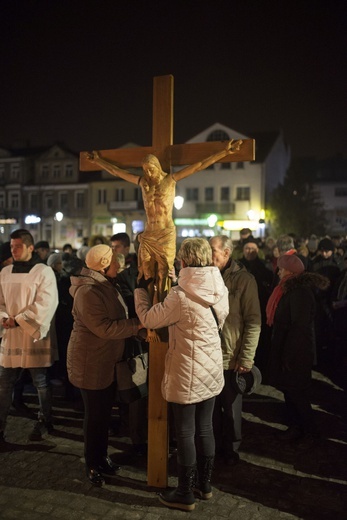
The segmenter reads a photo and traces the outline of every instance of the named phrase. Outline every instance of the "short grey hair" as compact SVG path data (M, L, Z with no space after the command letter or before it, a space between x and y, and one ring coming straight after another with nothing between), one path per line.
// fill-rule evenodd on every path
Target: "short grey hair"
M230 251L230 256L231 256L233 249L233 243L231 238L226 235L219 235L210 238L210 244L212 244L214 240L218 240L220 247L223 251L227 249L231 250Z
M179 251L177 256L189 267L204 267L212 264L212 251L210 246L207 240L203 238L186 238L182 243Z
M289 235L281 235L277 240L276 244L278 248L280 254L286 253L288 251L292 249L294 249L294 239Z

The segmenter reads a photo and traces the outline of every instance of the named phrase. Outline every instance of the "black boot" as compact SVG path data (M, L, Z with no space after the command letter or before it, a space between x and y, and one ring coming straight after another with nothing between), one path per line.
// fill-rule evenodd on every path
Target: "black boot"
M197 470L194 484L193 486L193 490L201 499L206 500L212 498L212 488L210 483L213 469L214 467L214 456L198 456L197 466Z
M175 490L162 493L159 494L159 501L170 508L179 509L185 511L192 511L195 507L195 498L192 490L193 482L196 471L196 464L189 466L183 466L178 463L178 486Z

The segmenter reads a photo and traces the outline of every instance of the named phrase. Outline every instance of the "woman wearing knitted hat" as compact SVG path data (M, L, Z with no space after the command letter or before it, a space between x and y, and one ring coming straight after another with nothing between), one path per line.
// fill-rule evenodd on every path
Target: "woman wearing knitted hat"
M326 289L330 282L323 276L313 273L304 272L304 265L297 255L284 254L278 260L280 282L273 292L269 299L266 311L267 315L267 324L272 327L271 348L269 366L269 383L284 393L289 428L278 434L278 439L292 441L298 440L307 434L317 436L317 430L310 401L311 372L314 358L314 319L316 307L314 292L315 288Z
M74 318L74 323L68 347L67 358L68 380L81 391L85 409L84 426L84 446L87 477L92 484L101 486L105 481L103 475L114 475L120 468L115 466L107 454L108 442L108 431L115 394L115 364L122 359L125 338L137 335L139 329L144 328L137 318L128 319L128 311L123 298L112 283L117 274L119 266L116 256L108 245L100 244L91 248L86 255L86 268L82 268L80 276L72 276L70 292L74 300L72 313Z

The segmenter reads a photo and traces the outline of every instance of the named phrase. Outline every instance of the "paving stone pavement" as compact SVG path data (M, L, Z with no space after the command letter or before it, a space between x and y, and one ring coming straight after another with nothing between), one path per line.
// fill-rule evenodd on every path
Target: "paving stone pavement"
M54 398L55 431L53 435L46 434L41 442L29 442L27 438L33 426L32 419L10 415L6 432L7 442L0 452L0 519L44 520L48 519L109 520L113 519L136 520L157 520L185 518L215 520L229 519L244 520L262 519L347 520L347 449L346 394L341 386L319 372L314 372L313 397L315 412L322 434L321 440L305 439L296 443L280 443L273 434L284 427L282 394L263 384L258 391L244 399L243 425L244 437L240 453L240 463L232 467L226 467L221 460L217 460L213 478L213 498L207 501L197 500L195 510L189 513L165 508L158 500L156 494L159 490L148 486L146 480L146 458L133 455L128 437L110 436L110 457L122 466L120 475L106 479L105 487L97 488L90 485L84 475L82 426L83 414L75 410L57 394ZM169 486L176 485L176 458L173 454L169 461ZM37 410L36 395L25 395L29 406Z

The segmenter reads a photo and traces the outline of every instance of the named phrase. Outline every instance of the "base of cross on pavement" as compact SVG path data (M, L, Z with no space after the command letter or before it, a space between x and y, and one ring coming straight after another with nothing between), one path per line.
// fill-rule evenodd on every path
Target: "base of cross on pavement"
M39 520L46 518L89 520L109 520L117 518L131 520L160 520L168 518L200 518L215 520L233 518L240 520L264 519L345 520L347 508L347 410L345 389L338 379L313 371L312 401L315 416L320 429L320 438L306 435L296 439L282 439L278 434L285 431L283 395L272 387L263 385L253 394L244 397L243 416L243 438L237 463L230 465L221 457L216 457L212 481L212 498L205 500L196 499L195 510L189 513L168 508L160 503L157 493L162 490L147 486L146 451L138 453L134 450L126 431L116 429L109 439L109 457L122 468L113 476L105 476L105 484L100 487L92 486L86 477L83 453L83 410L74 407L72 401L65 401L61 392L55 388L53 398L53 432L43 431L41 440L35 442L27 440L35 422L30 415L14 413L9 416L5 434L5 442L0 443L0 516L1 520L12 519ZM176 452L172 450L169 457L169 486L173 488L177 485L177 467ZM24 396L25 403L33 413L37 413L37 396L26 392ZM114 408L114 419L117 424L117 408Z

